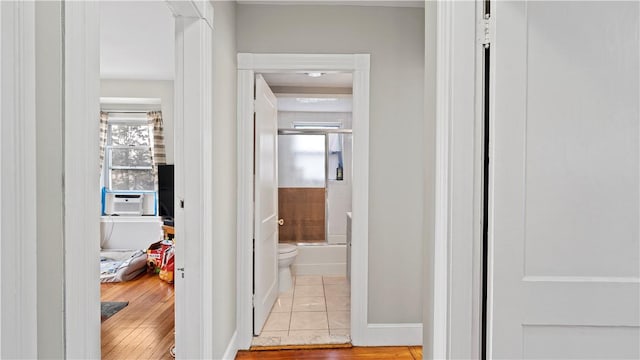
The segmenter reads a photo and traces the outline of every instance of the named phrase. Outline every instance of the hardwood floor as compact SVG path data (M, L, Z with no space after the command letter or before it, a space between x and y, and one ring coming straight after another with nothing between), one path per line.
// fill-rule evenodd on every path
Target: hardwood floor
M128 306L101 323L101 343L102 359L173 359L169 353L169 349L174 343L174 286L159 279L157 275L144 274L132 281L120 283L101 283L101 301L129 301Z
M316 360L365 359L386 359L409 360L422 360L422 347L418 346L399 346L397 347L358 347L338 349L289 350L255 351L239 351L236 360L252 360L256 359L277 360L283 360L306 359Z
M102 359L106 360L115 359L173 359L169 353L169 349L174 343L174 286L160 280L156 275L145 274L129 282L101 284L101 301L129 301L129 305L102 323ZM242 360L264 359L269 360L285 360L308 359L314 360L329 359L333 360L348 359L377 359L422 360L422 347L397 346L399 347L359 347L335 349L284 350L254 351L240 351L235 359Z

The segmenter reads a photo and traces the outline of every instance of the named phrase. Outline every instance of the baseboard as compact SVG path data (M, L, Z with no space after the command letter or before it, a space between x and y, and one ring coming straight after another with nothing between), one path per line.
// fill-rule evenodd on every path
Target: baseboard
M423 323L398 323L396 324L368 324L363 344L353 344L360 346L415 346L422 345L423 341Z
M225 360L231 360L235 359L236 356L238 351L237 339L237 335L239 334L235 330L224 353L222 359Z
M321 264L292 264L292 270L294 275L335 275L346 276L346 263L323 263Z

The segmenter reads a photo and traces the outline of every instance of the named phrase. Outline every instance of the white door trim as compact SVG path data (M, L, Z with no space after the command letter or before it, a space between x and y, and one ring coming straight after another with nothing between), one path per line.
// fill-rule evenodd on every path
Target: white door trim
M353 345L372 345L369 341L369 330L367 321L368 301L368 197L369 149L369 70L370 56L366 54L347 55L343 54L260 54L239 53L238 58L238 196L238 232L237 244L238 248L237 271L237 333L238 349L249 349L252 336L252 279L253 275L252 252L253 196L253 90L255 73L277 72L332 71L353 72L353 191L352 196L353 220L352 231L353 237L351 293L351 334Z
M99 4L88 2L67 2L64 6L64 115L64 206L65 316L65 357L93 359L100 357L100 321L98 316L100 309L99 265L99 241L89 241L100 237L99 226L100 211L98 123L99 103Z
M213 307L213 228L212 209L213 205L212 122L212 66L213 8L209 1L192 2L169 2L175 17L176 43L176 71L174 83L174 122L175 154L176 240L175 278L176 294L175 314L176 320L176 357L180 359L213 358L213 338L214 334ZM180 251L180 239L184 239L184 251ZM197 261L193 255L193 251L198 252ZM184 200L184 209L179 205ZM188 250L192 255L186 258Z
M0 241L0 358L37 358L37 268L34 264L37 244L36 235L36 134L35 41L35 4L30 2L0 2L0 145Z
M478 99L482 94L477 88L481 71L477 71L476 57L479 47L476 35L476 9L482 2L454 2L437 2L436 75L436 141L435 234L433 276L432 324L424 324L431 327L431 337L425 344L425 358L447 359L480 357L481 326L480 301L481 296L482 190L482 114Z
M98 121L86 121L99 115L99 4L95 2L65 2L65 97L65 251L65 319L66 358L100 359L100 349L99 292L98 247L100 206L98 150ZM194 226L192 244L202 250L202 259L208 260L192 265L189 273L200 274L199 285L194 294L184 294L196 299L200 306L188 309L200 322L189 322L189 334L195 334L196 338L184 339L197 346L176 347L178 357L212 358L213 319L212 310L213 303L211 257L211 240L212 221L210 217L212 202L202 200L211 197L212 180L211 149L211 125L212 104L211 89L211 49L213 9L209 1L191 1L188 6L172 6L174 17L193 18L206 24L200 30L176 35L177 42L181 39L182 57L198 62L198 66L186 66L181 62L177 63L175 83L182 84L176 103L176 125L181 118L190 128L203 127L201 139L184 151L190 156L190 166L197 166L199 176L188 177L182 185L190 187L189 198L195 199L186 203L189 211L185 213L184 222ZM186 192L176 189L177 197ZM189 95L182 96L182 90Z

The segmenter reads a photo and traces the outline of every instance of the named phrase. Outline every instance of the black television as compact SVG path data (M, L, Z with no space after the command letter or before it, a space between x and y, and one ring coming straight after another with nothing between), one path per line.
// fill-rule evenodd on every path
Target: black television
M174 165L158 165L158 199L159 215L163 217L165 221L169 221L173 222L174 216Z

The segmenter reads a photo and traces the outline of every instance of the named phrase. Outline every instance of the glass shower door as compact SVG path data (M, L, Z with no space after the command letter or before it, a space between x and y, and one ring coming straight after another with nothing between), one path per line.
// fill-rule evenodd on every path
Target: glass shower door
M326 242L326 175L326 144L325 135L301 134L283 135L278 136L279 216L283 221L279 231L279 242L310 243Z

